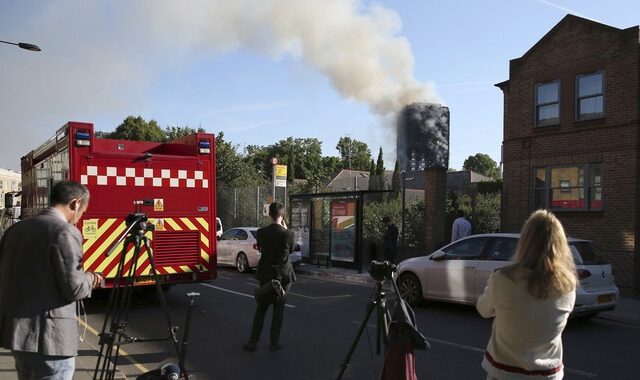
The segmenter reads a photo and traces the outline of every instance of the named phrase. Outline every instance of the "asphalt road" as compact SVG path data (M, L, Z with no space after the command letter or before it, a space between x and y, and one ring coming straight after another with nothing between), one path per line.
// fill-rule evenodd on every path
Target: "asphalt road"
M193 315L186 367L198 379L335 379L364 315L373 288L369 286L300 276L287 299L282 340L284 347L281 351L271 352L267 349L271 315L269 311L257 352L247 353L240 349L248 337L255 307L252 291L256 284L252 275L242 275L227 268L219 270L219 279L208 283L175 286L165 293L173 323L182 325L186 309L186 292L195 291L200 293ZM484 379L485 375L480 366L483 350L491 332L491 321L482 319L472 307L439 303L430 303L415 310L420 331L430 339L431 347L428 351L416 351L416 365L419 379ZM596 318L590 321L570 323L564 334L565 379L637 379L640 372L640 363L637 359L640 326ZM167 324L154 292L138 290L134 295L127 331L132 335L147 338L167 335ZM170 343L137 343L123 346L125 354L118 368L130 378L134 378L145 369L154 369L167 362L177 362L176 355ZM375 317L373 315L342 379L377 379L381 373L384 357L375 353ZM97 295L87 303L89 325L95 330L101 330L107 302L107 295ZM91 346L97 347L97 339L90 329L86 337ZM395 297L388 295L388 301L391 306ZM80 356L92 353L81 351Z

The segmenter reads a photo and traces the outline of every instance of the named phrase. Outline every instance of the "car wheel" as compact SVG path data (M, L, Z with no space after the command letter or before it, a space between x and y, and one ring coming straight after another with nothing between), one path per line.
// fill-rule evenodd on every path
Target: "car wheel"
M250 268L248 260L245 254L241 252L237 255L236 262L236 266L237 270L241 273L245 273L250 270Z
M408 304L412 306L416 306L420 304L423 300L422 295L422 288L419 279L412 273L405 273L400 276L397 282L398 288L400 295Z

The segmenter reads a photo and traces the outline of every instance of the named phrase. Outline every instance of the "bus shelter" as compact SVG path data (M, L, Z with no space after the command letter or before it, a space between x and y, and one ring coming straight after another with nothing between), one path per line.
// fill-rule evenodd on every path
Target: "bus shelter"
M372 194L388 193L392 190L365 190L361 191L354 191L290 195L290 221L289 226L294 232L295 243L300 247L303 262L312 263L319 263L321 259L326 260L327 265L357 269L362 274L364 264L363 229L363 212L365 205L365 196Z

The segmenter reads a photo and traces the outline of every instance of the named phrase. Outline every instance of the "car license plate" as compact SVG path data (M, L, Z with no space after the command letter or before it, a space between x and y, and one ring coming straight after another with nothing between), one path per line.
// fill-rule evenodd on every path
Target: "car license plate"
M612 294L609 294L605 295L601 295L597 297L597 303L608 303L613 301L613 296Z

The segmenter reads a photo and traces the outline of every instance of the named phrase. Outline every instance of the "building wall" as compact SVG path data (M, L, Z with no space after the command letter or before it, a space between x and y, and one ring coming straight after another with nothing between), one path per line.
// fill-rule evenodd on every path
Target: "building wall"
M593 163L602 163L602 209L598 211L555 211L569 235L593 240L615 265L619 283L630 286L632 280L633 254L635 247L637 189L639 82L639 35L637 27L620 30L568 15L548 34L521 58L511 61L509 83L502 86L504 93L504 172L502 224L503 231L518 231L533 209L535 167ZM604 118L576 122L576 75L591 73L598 70L604 70ZM535 128L535 84L559 80L560 125Z
M19 172L7 169L0 168L0 208L4 208L4 197L5 193L15 191L21 191L21 175Z

